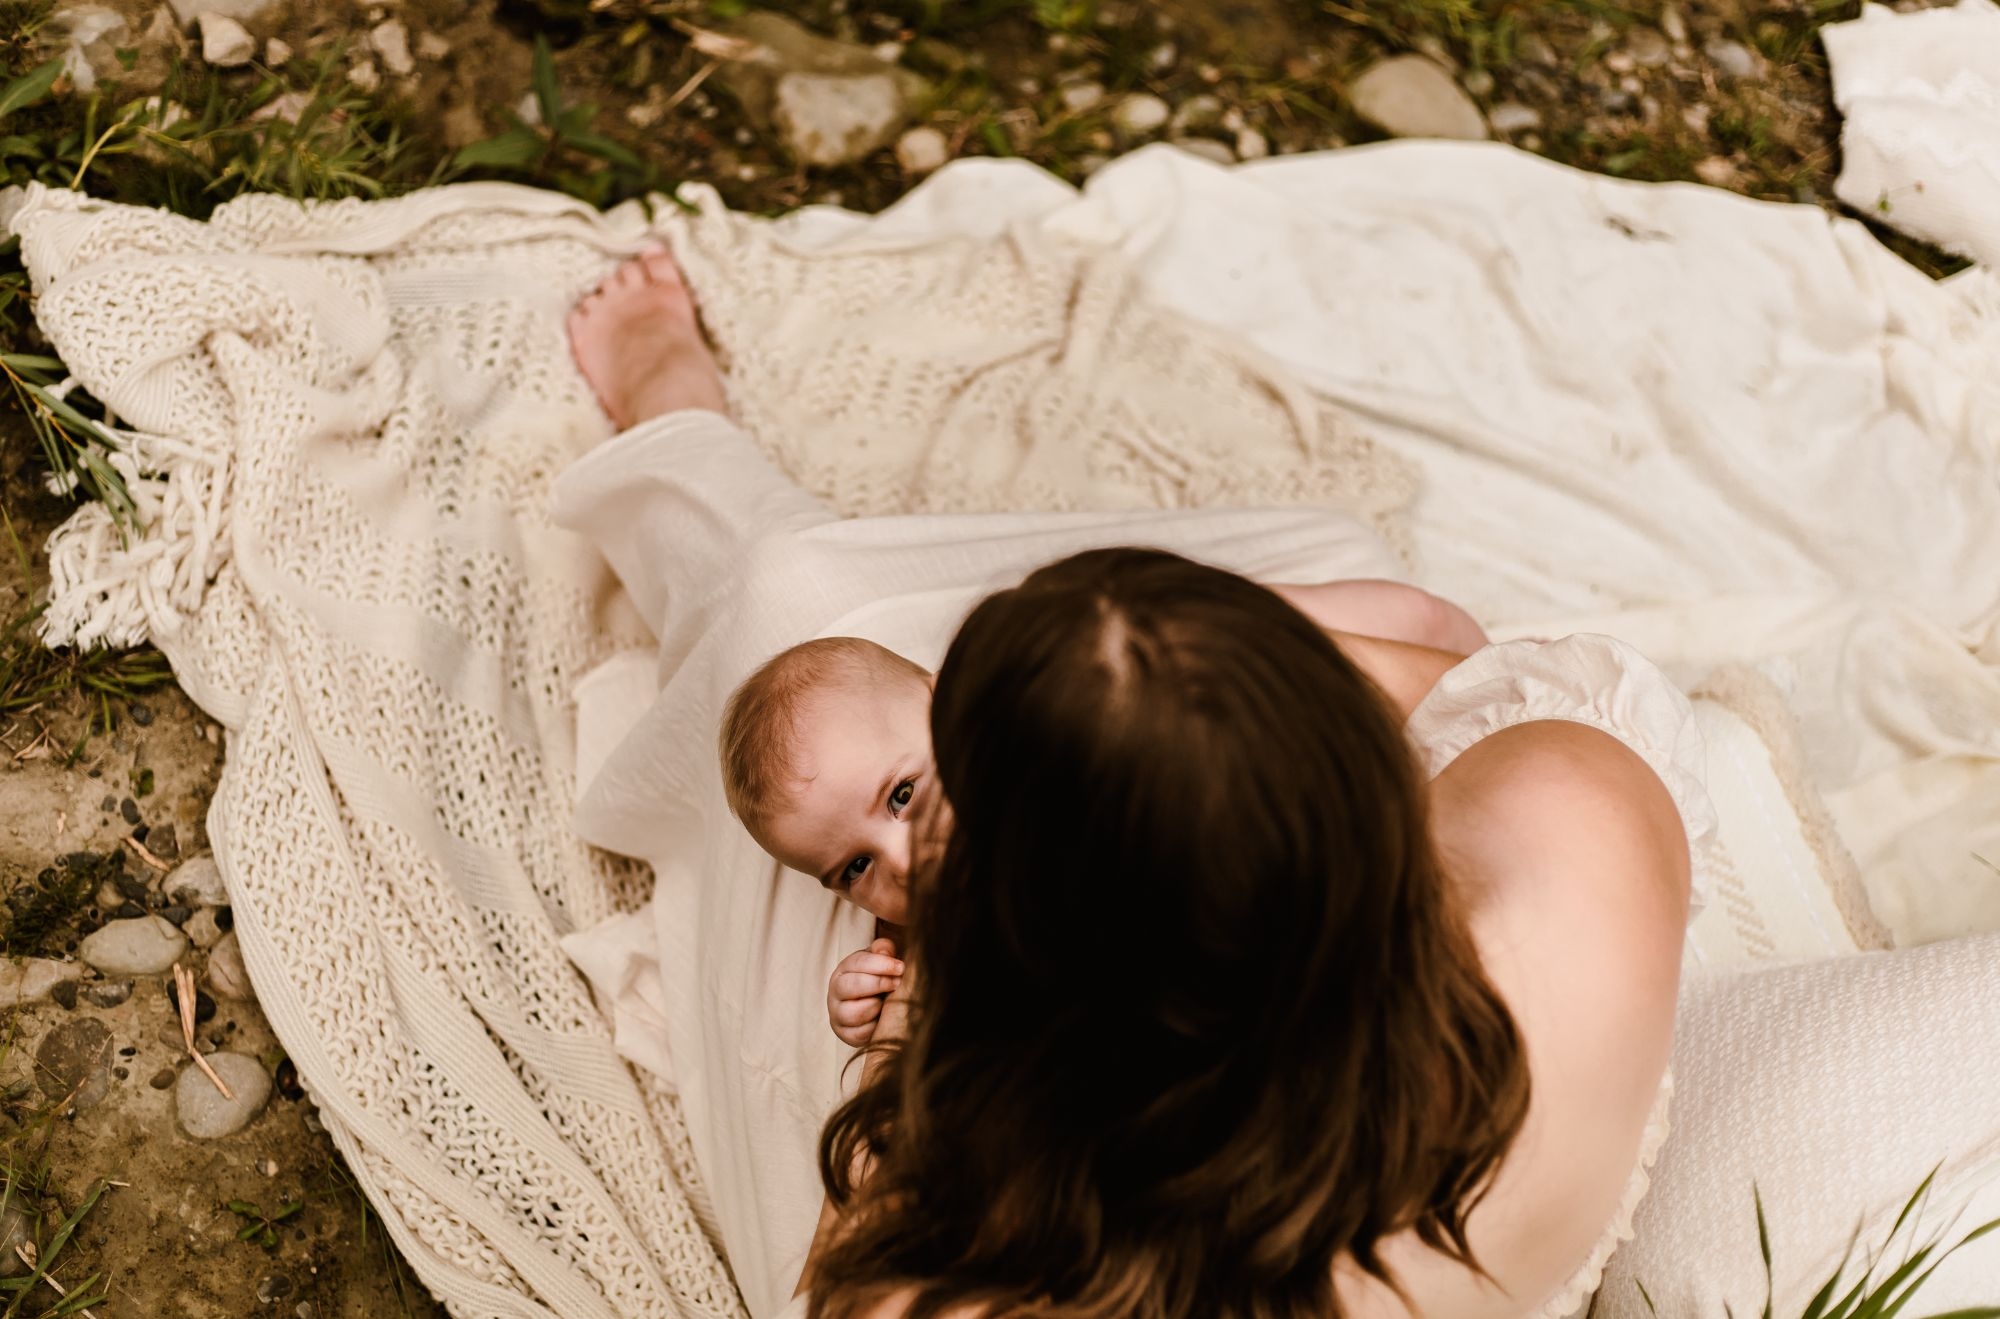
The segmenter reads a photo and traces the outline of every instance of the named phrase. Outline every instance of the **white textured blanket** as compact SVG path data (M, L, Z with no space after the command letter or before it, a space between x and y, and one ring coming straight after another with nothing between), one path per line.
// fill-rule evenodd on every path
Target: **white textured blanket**
M228 762L208 821L259 997L350 1164L426 1284L464 1316L736 1314L742 1303L712 1238L677 1096L663 1079L629 1072L558 941L644 899L643 869L585 849L569 830L575 794L574 684L601 660L650 640L592 549L548 521L550 482L606 426L569 361L562 316L619 256L665 234L697 281L741 411L795 473L843 511L1178 506L1221 502L1338 504L1396 533L1412 477L1263 360L1145 303L1115 254L975 218L982 187L999 197L1069 195L1046 176L1009 169L964 175L956 224L898 241L893 218L842 255L789 249L780 226L732 217L704 192L699 216L629 206L602 216L563 197L489 184L438 190L394 202L310 208L258 196L223 207L208 225L46 190L13 199L43 328L80 380L133 430L121 459L145 526L128 547L101 507L85 507L52 540L51 641L157 641L188 692L229 730Z

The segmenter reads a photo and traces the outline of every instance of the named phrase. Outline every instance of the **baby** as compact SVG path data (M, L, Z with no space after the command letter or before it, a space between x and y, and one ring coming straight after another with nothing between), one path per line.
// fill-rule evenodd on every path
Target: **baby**
M911 810L922 794L933 791L929 732L932 674L880 645L852 637L830 637L795 645L764 664L734 692L723 718L720 741L723 780L730 807L760 846L784 866L818 878L822 886L876 916L894 934L906 919ZM834 1032L857 1048L872 1038L884 995L894 990L904 969L891 937L880 937L839 964L829 984L828 1009Z
M934 792L928 722L933 674L880 645L848 636L803 642L768 661L731 695L719 737L724 785L730 807L762 848L786 867L817 877L823 886L879 918L878 935L897 935L906 920L911 811L926 793ZM1463 610L1419 589L1390 581L1350 580L1315 585L1271 587L1324 629L1468 654L1487 644L1484 632ZM905 969L892 937L880 937L839 964L829 982L828 1011L836 1036L856 1048L872 1039L885 996L895 990Z

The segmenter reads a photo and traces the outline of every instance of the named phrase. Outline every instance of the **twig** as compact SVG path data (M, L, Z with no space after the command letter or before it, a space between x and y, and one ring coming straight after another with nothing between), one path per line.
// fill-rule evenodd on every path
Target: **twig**
M14 1253L31 1269L39 1269L37 1253L31 1242L23 1241L16 1244ZM40 1278L62 1298L67 1298L69 1294L68 1289L58 1282L51 1272L41 1271ZM86 1319L98 1319L90 1308L83 1308L78 1313Z
M663 105L660 112L663 117L673 111L707 80L723 64L721 59L711 58L704 66L688 79Z
M193 974L177 961L171 967L176 988L184 1042L192 1061L215 1086L225 1099L234 1100L233 1093L195 1046L195 1033L196 993Z
M169 872L174 868L149 850L134 837L128 835L121 841L128 847L146 864L164 874Z

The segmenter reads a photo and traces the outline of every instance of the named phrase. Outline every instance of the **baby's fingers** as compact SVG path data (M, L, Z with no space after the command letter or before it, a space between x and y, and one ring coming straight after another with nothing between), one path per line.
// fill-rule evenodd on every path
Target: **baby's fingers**
M833 1005L830 1012L831 1020L837 1029L849 1029L873 1023L879 1018L882 1008L881 999L872 997L839 1000Z
M883 995L894 992L899 982L898 977L843 971L834 976L832 983L833 997L837 1000L849 1000L865 998L878 998Z

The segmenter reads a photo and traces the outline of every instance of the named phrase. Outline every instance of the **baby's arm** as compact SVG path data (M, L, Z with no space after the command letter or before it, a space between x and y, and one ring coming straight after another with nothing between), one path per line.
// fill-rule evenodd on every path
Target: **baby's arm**
M875 1034L885 999L900 983L906 965L894 955L895 944L886 938L876 938L868 948L851 954L838 965L830 980L828 994L829 1019L835 1034L845 1043L857 1048L867 1045Z
M1488 644L1488 638L1475 620L1459 607L1417 587L1387 580L1363 579L1308 585L1273 585L1272 589L1325 629L1417 645L1467 656Z

